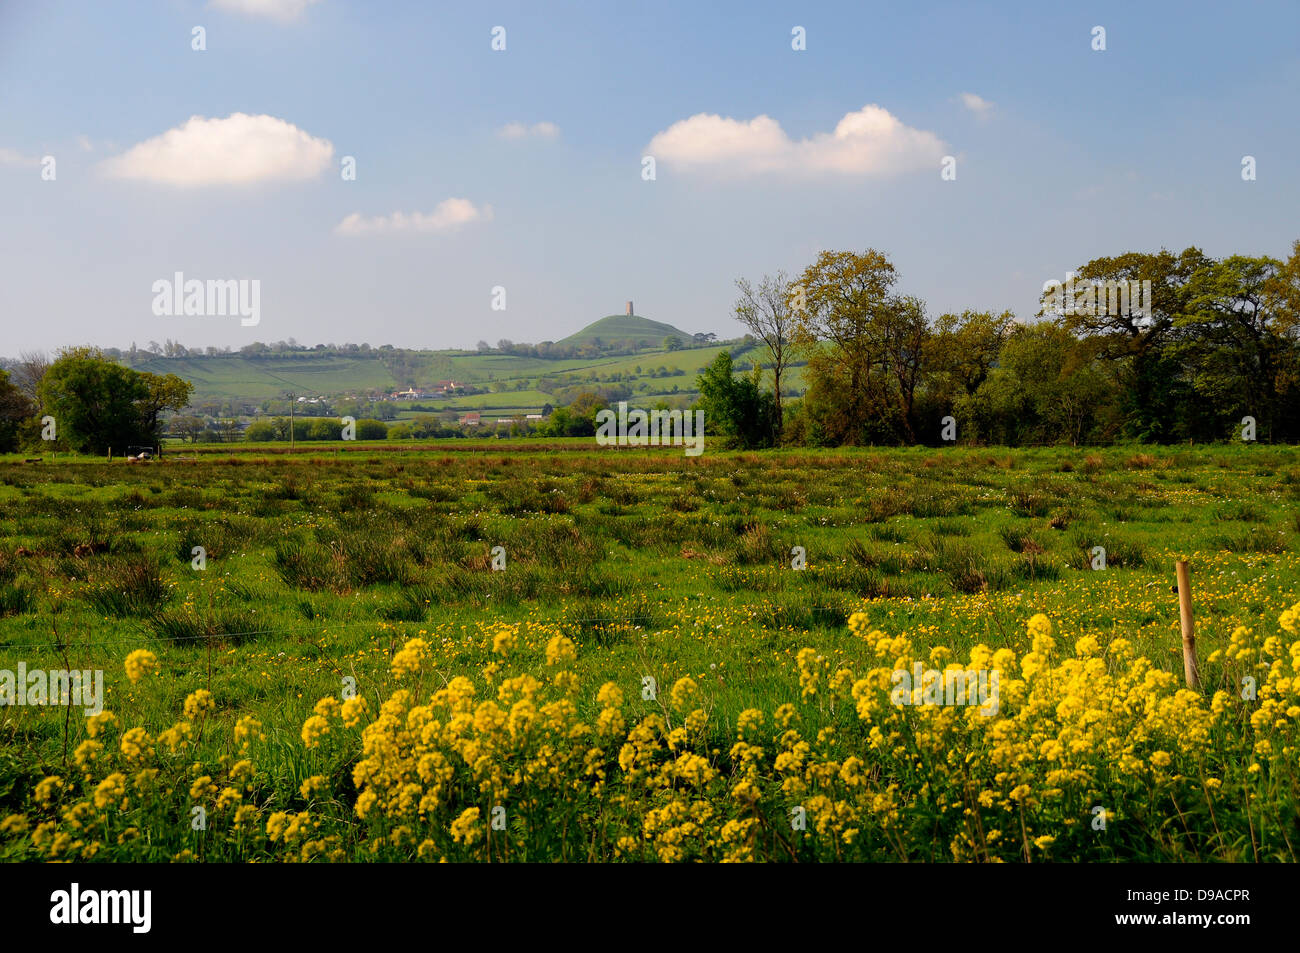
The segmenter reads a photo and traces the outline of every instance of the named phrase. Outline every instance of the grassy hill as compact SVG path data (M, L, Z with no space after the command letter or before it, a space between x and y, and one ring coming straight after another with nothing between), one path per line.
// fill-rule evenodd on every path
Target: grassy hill
M305 349L265 354L194 354L182 357L150 357L132 366L155 374L174 374L195 383L194 406L213 401L254 405L290 394L336 398L385 394L408 386L431 391L438 380L452 379L488 393L458 395L449 399L426 399L420 411L406 405L398 412L403 416L418 412L537 412L546 404L572 398L575 388L626 388L631 400L649 402L661 398L678 407L694 398L696 378L721 350L732 350L740 360L758 357L755 348L725 344L665 350L662 341L672 335L689 344L693 336L672 325L633 315L612 315L594 322L560 343L583 348L586 355L549 358L523 354L458 350L423 351L377 348L339 353Z
M391 391L398 386L393 376L377 355L346 357L303 352L289 356L249 358L239 354L169 358L159 357L133 365L138 370L159 374L171 373L195 383L195 399L238 399L256 401L277 397L289 392L306 395L330 395L374 390Z
M671 325L635 315L622 314L604 317L557 343L575 345L592 343L598 340L604 346L624 348L659 348L666 337L675 335L685 343L692 339L692 335Z

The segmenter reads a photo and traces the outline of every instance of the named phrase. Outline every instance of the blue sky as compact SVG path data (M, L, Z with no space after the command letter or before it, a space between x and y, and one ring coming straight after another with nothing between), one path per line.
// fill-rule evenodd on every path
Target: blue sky
M733 335L734 279L805 266L821 248L882 249L898 266L901 290L924 297L932 314L975 307L1033 315L1040 286L1097 255L1197 244L1208 252L1284 255L1300 235L1299 4L1236 4L495 3L459 5L288 0L0 3L0 267L6 316L0 354L83 343L120 346L172 337L191 347L280 340L471 348L477 340L554 341L635 299L638 313L694 331ZM261 323L245 328L237 318L155 316L151 285L178 272L196 278L260 280ZM940 179L941 156L956 157L956 180ZM1242 156L1256 157L1257 180L1241 180ZM642 156L656 153L656 179L642 179ZM340 177L343 156L356 157L356 181ZM806 28L806 50L791 50L792 27ZM1096 25L1106 27L1106 51L1090 48ZM490 49L496 25L506 28L506 50ZM42 157L55 157L56 179L42 180ZM191 49L193 27L205 28L206 50ZM491 309L495 286L506 288L506 310ZM835 139L841 121L863 131Z

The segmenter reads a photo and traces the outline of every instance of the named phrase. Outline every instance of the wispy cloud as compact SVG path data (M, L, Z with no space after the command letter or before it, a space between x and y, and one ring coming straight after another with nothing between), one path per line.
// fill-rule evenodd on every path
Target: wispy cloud
M308 7L320 1L318 0L211 0L210 7L247 16L262 17L287 22L299 19Z
M543 121L530 125L520 122L510 122L500 128L497 133L501 138L514 140L528 138L536 138L553 139L558 137L560 133L559 127L555 123Z
M980 119L986 119L992 114L995 104L974 93L968 92L962 92L958 98L962 105Z
M26 156L16 150L4 147L0 147L0 165L21 166L34 166L39 164L39 158Z
M359 236L398 233L425 233L449 231L474 222L491 220L492 214L491 206L476 207L468 198L448 198L437 205L431 213L415 212L409 213L398 211L386 216L365 217L358 213L353 213L344 218L334 229L335 234L346 236Z
M244 185L262 182L304 180L316 177L331 163L335 147L327 140L315 137L290 123L272 116L236 113L224 119L195 116L176 128L133 146L123 154L103 161L100 168L110 177L182 186Z
M711 171L752 174L887 176L936 167L948 148L934 133L908 127L882 107L872 104L843 116L833 131L798 140L791 139L776 120L763 114L748 121L702 113L676 123L653 137L646 151L658 160L685 171Z

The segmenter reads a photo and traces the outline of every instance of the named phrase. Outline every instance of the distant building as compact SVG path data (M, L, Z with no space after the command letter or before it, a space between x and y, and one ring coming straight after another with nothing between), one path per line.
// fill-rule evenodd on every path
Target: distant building
M527 421L539 421L543 420L543 415L539 414L527 414L524 419Z
M470 412L463 415L459 420L460 426L471 426L476 427L481 425L481 415L477 412Z
M633 302L629 300L626 304L626 314L629 316L634 315Z

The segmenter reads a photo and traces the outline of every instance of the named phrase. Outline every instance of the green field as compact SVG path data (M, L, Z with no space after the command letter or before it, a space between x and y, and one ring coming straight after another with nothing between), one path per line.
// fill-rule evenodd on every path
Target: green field
M193 383L192 406L214 401L255 404L292 394L332 398L382 396L411 385L431 390L439 380L453 380L487 392L418 401L436 412L497 411L539 412L545 404L558 404L557 392L563 387L594 388L615 383L628 387L636 400L651 401L661 396L687 400L696 397L696 378L722 350L732 350L739 360L759 358L759 349L737 345L700 347L669 351L660 348L661 337L632 355L561 359L548 359L491 352L441 351L406 352L397 375L380 350L348 357L307 352L252 357L236 354L151 358L134 363L135 369L157 374L174 374ZM800 386L799 366L789 370L789 386ZM655 324L637 317L638 327Z
M248 358L238 355L185 358L160 358L135 364L137 370L160 374L172 373L194 383L194 399L240 399L256 401L283 396L287 392L302 394L336 394L374 390L388 392L397 389L397 382L377 358L318 356L295 358Z
M220 449L140 466L85 460L0 463L0 668L103 670L110 718L88 722L65 706L0 707L0 858L130 860L492 859L1295 860L1300 644L1278 616L1300 600L1300 463L1290 448L836 450L752 454L604 449L577 441L454 441L423 449ZM1000 712L890 705L889 675L914 658L941 669L952 660L1004 672ZM1202 688L1184 691L1174 561L1191 561ZM124 665L141 648L158 663L133 683ZM1025 628L1041 612L1053 633Z
M635 350L634 355L561 358L546 358L504 353L454 350L398 351L373 348L343 355L302 349L256 355L236 354L194 354L181 357L145 356L132 362L135 369L157 374L174 374L194 383L193 405L214 401L259 402L292 394L334 398L384 395L409 386L431 390L439 380L452 380L494 393L463 396L437 406L448 411L511 409L534 413L555 400L553 391L537 389L540 382L561 380L567 385L609 383L613 375L640 395L668 394L675 383L681 392L694 393L695 377L724 349L722 345L669 351L662 348L665 337L676 336L689 345L692 336L669 325L639 316L614 315L598 320L563 340L559 344ZM677 378L655 378L655 370L681 371Z

